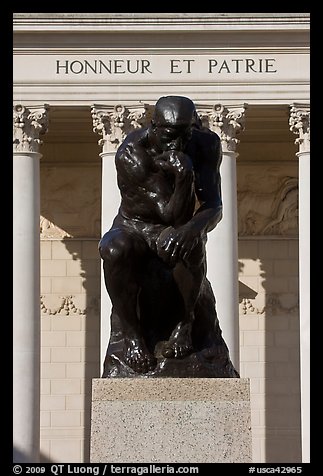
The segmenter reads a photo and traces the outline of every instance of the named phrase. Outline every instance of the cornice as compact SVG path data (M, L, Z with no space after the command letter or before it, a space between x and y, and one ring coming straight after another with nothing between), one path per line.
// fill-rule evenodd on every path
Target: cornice
M149 55L161 54L174 55L174 54L189 55L210 55L251 54L264 54L268 55L272 54L291 54L295 55L302 54L309 54L309 46L292 45L288 46L237 46L230 46L194 47L167 46L161 47L153 47L149 48ZM38 55L42 55L46 54L51 55L89 55L113 55L118 54L123 55L127 54L136 55L147 55L147 47L113 47L109 46L95 47L84 46L66 47L62 46L54 47L46 46L26 48L26 45L13 47L13 53L21 55Z
M23 30L38 31L62 29L85 30L104 30L108 25L111 32L125 29L153 31L174 29L179 30L192 29L196 30L231 29L237 30L270 28L275 29L292 29L301 30L309 27L309 13L184 13L14 13L13 17L14 31Z
M140 13L13 13L13 44L15 53L34 52L48 52L49 54L90 52L94 54L115 52L130 54L159 53L169 54L178 50L191 54L198 51L207 54L216 53L241 52L246 54L250 51L275 51L279 48L287 53L289 49L296 53L301 53L303 48L309 48L310 17L308 13Z

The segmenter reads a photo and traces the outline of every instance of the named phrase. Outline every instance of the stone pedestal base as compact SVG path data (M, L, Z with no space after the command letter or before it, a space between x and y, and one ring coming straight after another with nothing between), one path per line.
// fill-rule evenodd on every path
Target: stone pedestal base
M147 379L119 378L117 379L93 379L92 395L91 456L91 462L114 463L228 463L251 462L251 434L249 380L230 378L161 378Z

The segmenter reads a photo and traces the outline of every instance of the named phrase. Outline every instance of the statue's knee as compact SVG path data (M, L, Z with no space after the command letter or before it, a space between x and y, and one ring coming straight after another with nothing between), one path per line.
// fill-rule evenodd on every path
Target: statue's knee
M102 259L112 265L123 260L127 259L131 245L130 241L127 237L120 233L118 234L112 234L109 236L103 237L99 244L99 252Z
M112 241L103 243L99 245L99 250L101 258L105 261L110 263L113 262L120 260L124 254L122 248L118 242L113 240Z

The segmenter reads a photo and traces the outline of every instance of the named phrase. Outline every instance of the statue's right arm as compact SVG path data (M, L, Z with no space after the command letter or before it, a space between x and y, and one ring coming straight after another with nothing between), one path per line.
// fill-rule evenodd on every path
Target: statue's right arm
M147 172L144 162L144 151L130 143L123 148L118 150L115 161L118 175L118 179L121 179L122 181L135 183L137 184L142 183Z
M143 144L146 136L146 130L138 129L128 135L117 151L115 161L117 172L117 178L119 187L121 191L129 188L132 189L136 189L136 193L141 193L140 189L144 184L150 168L151 160L147 153Z

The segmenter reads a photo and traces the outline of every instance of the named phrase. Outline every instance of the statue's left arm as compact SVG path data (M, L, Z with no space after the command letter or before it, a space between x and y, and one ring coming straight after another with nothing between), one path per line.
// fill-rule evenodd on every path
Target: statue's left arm
M222 151L220 139L217 135L209 131L202 133L206 136L202 138L200 149L197 152L197 158L195 162L195 191L200 206L196 211L193 217L187 225L192 227L202 234L205 234L214 229L222 217L222 208L221 185L220 167L222 159Z

